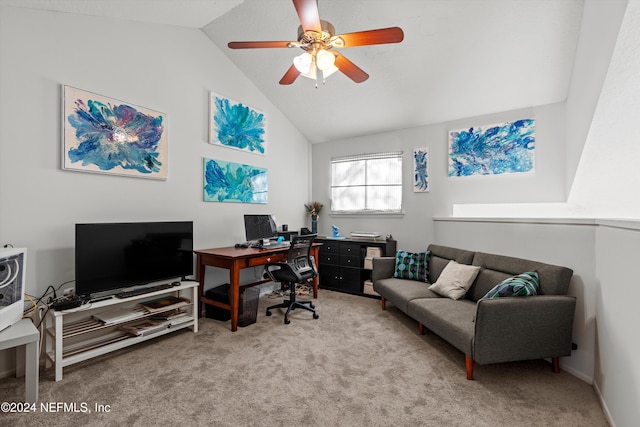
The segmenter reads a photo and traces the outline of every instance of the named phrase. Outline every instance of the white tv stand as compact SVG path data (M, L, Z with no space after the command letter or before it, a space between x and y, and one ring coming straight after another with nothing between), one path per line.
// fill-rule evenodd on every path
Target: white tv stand
M55 366L55 381L62 380L63 368L103 354L111 352L166 334L190 327L194 333L198 332L198 317L196 312L198 305L198 281L184 281L179 286L122 299L115 298L87 304L73 309L59 311L51 310L47 313L45 335L46 367L50 367L52 362ZM182 296L192 301L187 305L180 308L188 314L188 320L145 335L134 336L119 329L123 325L136 322L165 311L171 311L172 307L151 314L142 312L134 318L130 317L107 324L97 320L94 316L124 309L133 309L137 304L168 295Z

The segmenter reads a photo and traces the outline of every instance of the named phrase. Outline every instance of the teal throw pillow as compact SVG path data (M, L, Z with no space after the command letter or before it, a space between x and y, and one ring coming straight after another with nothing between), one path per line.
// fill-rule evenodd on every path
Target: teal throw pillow
M520 296L529 296L536 295L539 287L539 277L536 271L529 271L506 279L498 284L487 293L483 298L486 299L495 299L503 297Z
M428 264L430 256L430 252L428 251L419 253L415 253L404 251L398 251L396 255L395 269L393 277L397 278L428 282Z

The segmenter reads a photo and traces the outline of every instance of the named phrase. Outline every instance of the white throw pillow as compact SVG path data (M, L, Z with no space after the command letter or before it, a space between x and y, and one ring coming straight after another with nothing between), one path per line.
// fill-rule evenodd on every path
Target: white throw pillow
M428 289L442 296L448 297L454 300L462 298L471 286L479 272L481 266L473 266L464 264L460 264L455 261L451 260L445 267L438 278L435 283L431 285Z

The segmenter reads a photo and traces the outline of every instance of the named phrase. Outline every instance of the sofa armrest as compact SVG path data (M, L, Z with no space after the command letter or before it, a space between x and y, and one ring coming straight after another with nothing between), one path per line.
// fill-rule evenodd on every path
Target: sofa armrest
M372 259L372 282L383 279L392 277L395 271L395 257L377 257Z
M566 356L570 355L573 323L576 301L575 297L560 295L538 295L526 297L513 297L493 299L482 299L477 302L475 323L475 332L472 357L478 363L482 364Z

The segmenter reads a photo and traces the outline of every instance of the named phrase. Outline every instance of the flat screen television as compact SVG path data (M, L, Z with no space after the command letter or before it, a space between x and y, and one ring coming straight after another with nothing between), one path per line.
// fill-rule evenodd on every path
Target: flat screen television
M125 288L167 280L183 278L193 274L193 221L177 222L98 223L76 224L75 237L76 244L75 249L76 294L82 298L118 292Z
M261 214L244 214L245 232L247 242L258 241L275 237L277 237L277 226L271 215Z

